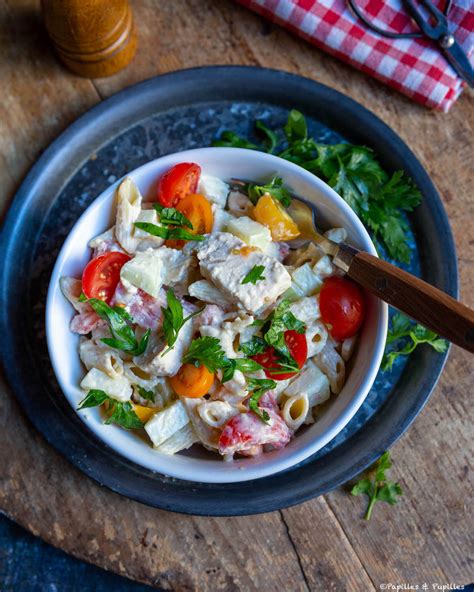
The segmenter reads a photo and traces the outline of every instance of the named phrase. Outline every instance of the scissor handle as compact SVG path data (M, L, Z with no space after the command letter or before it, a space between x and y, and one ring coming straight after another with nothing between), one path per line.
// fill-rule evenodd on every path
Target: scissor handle
M438 40L449 32L447 17L429 0L420 0L423 5L435 20L435 24L431 24L429 20L425 17L413 0L404 0L413 18L426 36L432 39Z

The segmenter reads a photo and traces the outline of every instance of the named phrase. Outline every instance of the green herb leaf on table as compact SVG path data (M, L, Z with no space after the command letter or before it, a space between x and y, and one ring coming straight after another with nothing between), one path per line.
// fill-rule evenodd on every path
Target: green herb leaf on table
M272 154L275 150L278 144L278 138L276 133L265 125L261 120L257 120L255 124L256 129L264 136L264 142L266 150L268 153Z
M175 296L174 291L170 288L167 292L167 308L161 307L163 314L163 328L164 336L167 347L161 355L163 356L174 348L179 332L186 322L203 311L204 307L192 313L184 318L183 306L180 300Z
M84 399L79 403L78 410L99 406L108 401L108 406L107 413L109 416L105 423L107 425L114 423L126 429L138 429L143 427L143 423L136 414L130 401L122 402L108 396L103 390L90 390Z
M178 227L174 228L162 226L158 226L152 223L144 222L135 222L134 226L154 236L168 240L202 241L205 237L203 235L193 234L184 228L180 228Z
M252 378L248 380L247 389L252 393L249 399L249 409L253 412L265 423L269 424L270 417L267 411L259 408L258 403L263 394L268 391L277 387L276 382L270 379L262 379Z
M231 131L223 131L218 139L212 142L213 146L220 147L244 148L248 149L257 150L261 150L260 147L241 137L237 134Z
M299 165L322 178L341 195L372 232L375 240L380 242L390 256L402 262L409 262L411 253L407 241L408 225L404 214L413 210L421 202L421 194L411 181L400 170L389 176L379 164L372 150L366 147L349 144L321 144L308 135L306 120L300 112L292 110L283 129L286 140L279 146L273 142L279 137L274 130L272 137L274 141L269 142L267 132L265 145L259 146L251 144L250 148L270 152ZM239 147L247 142L232 132L224 132L221 137L221 142L217 141L213 145L222 145L222 139L226 138L226 145ZM250 199L256 200L261 196L258 190L251 189ZM262 124L258 125L262 132Z
M266 279L263 275L264 269L265 271L265 266L261 265L255 265L247 274L242 281L241 284L251 283L255 285L257 282Z
M371 468L367 471L367 475L356 483L351 490L351 494L355 496L360 495L368 495L369 502L364 519L369 520L372 514L373 508L376 502L381 501L393 505L397 503L399 496L403 495L401 487L398 483L389 480L385 472L390 469L392 465L389 453L388 451L381 456Z
M409 355L420 345L425 343L429 345L438 352L445 352L448 347L448 342L440 337L432 331L419 324L416 324L405 315L401 313L397 313L393 317L387 338L387 346L382 363L382 371L391 371L395 360L399 357Z
M144 388L138 385L137 386L139 394L142 398L151 402L151 403L155 403L155 394L153 391L144 389Z
M87 300L97 315L108 323L113 338L104 338L100 340L107 345L116 349L124 351L134 356L141 355L146 349L151 331L148 329L138 342L130 323L133 323L133 319L124 308L117 306L111 307L105 302L98 299L92 298Z
M264 185L250 184L247 185L246 190L249 198L252 202L255 205L261 196L268 194L281 203L284 207L288 207L291 203L291 197L290 193L283 185L283 180L279 177L274 177L269 183Z

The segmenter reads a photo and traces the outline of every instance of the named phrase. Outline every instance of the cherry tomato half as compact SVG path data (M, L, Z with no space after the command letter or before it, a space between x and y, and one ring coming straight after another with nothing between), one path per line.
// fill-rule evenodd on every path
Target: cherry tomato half
M175 393L182 396L192 398L197 398L207 394L214 381L214 374L209 371L205 366L201 366L197 367L192 364L183 364L178 371L178 373L170 378L170 384Z
M345 278L335 276L330 277L325 280L321 289L319 302L321 315L323 322L330 327L329 331L332 337L337 340L342 340L351 337L356 334L363 322L365 315L365 299L362 291L357 284Z
M201 169L199 165L194 163L181 163L176 165L162 175L158 183L157 194L158 201L165 207L175 207L180 200L187 195L196 193L199 180L200 179Z
M263 367L267 377L274 380L286 380L296 375L296 372L283 372L284 368L280 365L277 354L274 348L270 346L265 352L252 356L252 358ZM285 342L291 354L300 370L306 362L308 351L306 338L305 334L300 334L293 330L289 330L284 333Z
M193 234L207 234L212 231L213 223L213 216L211 203L202 195L198 194L191 194L182 198L176 205L176 209L184 215L193 224L193 230L186 228ZM171 248L180 249L186 244L186 241L179 239L169 239L165 241L165 245Z
M112 251L99 256L91 260L84 269L82 277L82 289L87 298L95 298L109 302L114 294L115 290L120 279L120 271L124 264L132 258L128 254Z

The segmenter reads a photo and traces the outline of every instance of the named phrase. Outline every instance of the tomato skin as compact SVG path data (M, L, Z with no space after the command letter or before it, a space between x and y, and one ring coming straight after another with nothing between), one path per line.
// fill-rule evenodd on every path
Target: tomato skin
M87 298L96 298L109 303L113 296L116 288L120 280L120 271L124 264L132 258L127 254L115 251L111 251L94 258L88 263L83 272L82 279L82 288L84 293Z
M199 165L195 163L180 163L174 166L160 177L157 188L157 199L164 207L175 207L178 202L186 195L196 193L201 173L201 169Z
M321 289L319 301L321 316L325 324L330 326L329 332L334 339L339 340L343 340L355 335L361 326L365 316L366 307L364 294L359 286L350 280L340 277L334 276L326 279Z
M297 374L295 372L282 373L278 372L279 365L277 353L273 347L269 346L266 351L251 357L264 368L266 377L276 381L289 379ZM307 343L305 334L300 334L293 330L289 330L284 333L285 342L299 369L301 369L304 365L307 359L308 354Z
M170 378L170 384L173 390L179 395L191 398L198 398L207 394L214 381L214 374L209 371L205 366L201 366L197 367L192 364L183 364L176 375Z

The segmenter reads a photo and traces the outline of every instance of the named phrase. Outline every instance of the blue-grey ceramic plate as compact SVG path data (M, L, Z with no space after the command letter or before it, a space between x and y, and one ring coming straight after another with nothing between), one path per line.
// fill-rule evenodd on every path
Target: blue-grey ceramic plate
M381 373L362 407L343 432L318 453L298 466L265 479L232 484L203 484L168 478L127 461L97 439L83 424L70 407L56 383L48 357L44 333L44 309L49 278L60 247L82 211L112 182L144 163L165 154L209 144L225 128L252 137L254 119L260 118L271 126L283 124L291 107L302 111L309 120L311 132L323 142L349 141L372 147L388 171L404 169L422 191L424 199L411 218L412 271L456 297L457 293L457 268L453 240L443 205L425 170L401 139L377 117L349 98L316 82L283 72L256 68L227 66L192 69L160 76L127 89L96 106L70 126L42 155L21 186L6 219L0 240L1 268L0 349L7 379L30 420L51 444L82 471L110 489L144 503L169 510L201 515L242 515L268 511L296 504L335 488L367 467L407 429L427 400L443 368L446 356L421 347L407 360L402 360L389 375Z

